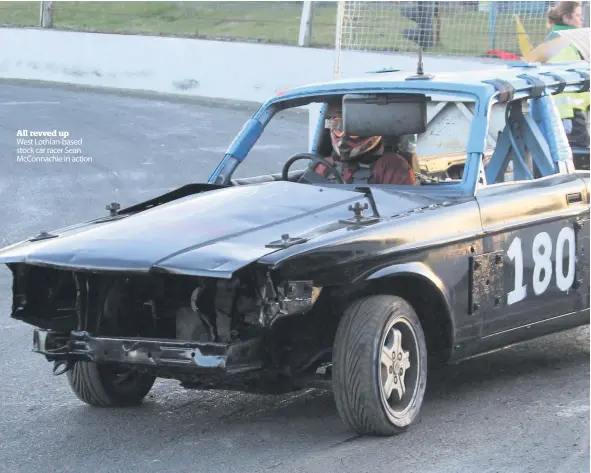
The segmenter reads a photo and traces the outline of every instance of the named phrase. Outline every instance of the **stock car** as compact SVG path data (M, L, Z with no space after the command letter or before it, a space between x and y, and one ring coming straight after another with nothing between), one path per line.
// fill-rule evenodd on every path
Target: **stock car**
M11 317L33 326L33 350L52 362L55 375L65 374L75 395L91 406L125 406L141 403L158 377L176 379L189 389L219 388L249 391L285 392L311 386L332 389L338 411L345 424L362 435L394 435L415 423L424 399L428 363L454 363L526 340L589 323L589 242L590 172L576 169L552 96L558 91L575 92L589 90L588 62L547 65L518 64L488 70L439 74L381 73L294 88L270 98L242 128L206 182L189 184L152 199L123 208L109 203L105 215L62 229L41 233L0 250L0 259L13 273ZM346 134L380 136L391 143L407 135L420 135L419 148L432 146L435 156L443 140L454 139L464 157L461 171L455 179L418 172L415 185L347 184L326 159L330 153L329 129L318 127L311 149L286 158L284 166L272 174L237 179L235 172L279 111L320 103L322 120L331 106L341 109ZM463 117L450 134L440 132L456 112ZM318 162L328 167L336 183L313 171Z

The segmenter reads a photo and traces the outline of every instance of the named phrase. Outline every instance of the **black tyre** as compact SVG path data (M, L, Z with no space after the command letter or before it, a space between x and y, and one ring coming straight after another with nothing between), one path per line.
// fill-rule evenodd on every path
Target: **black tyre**
M156 378L150 375L107 365L101 365L90 362L76 362L74 366L66 373L70 386L78 398L88 404L94 406L111 407L130 406L139 404L152 388Z
M405 430L416 419L422 404L426 387L427 369L427 352L424 333L419 320L411 305L402 298L388 295L376 295L357 300L349 306L339 324L333 347L333 386L336 405L341 418L351 428L362 435L393 435Z

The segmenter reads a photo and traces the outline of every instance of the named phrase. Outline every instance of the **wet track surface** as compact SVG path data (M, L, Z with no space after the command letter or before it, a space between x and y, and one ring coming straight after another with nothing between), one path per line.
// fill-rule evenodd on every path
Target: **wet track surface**
M185 391L175 381L159 381L141 407L110 410L86 407L70 391L65 376L53 377L50 364L31 352L32 328L9 318L11 280L5 267L0 269L0 471L13 472L251 472L369 472L402 471L418 473L589 472L589 329L585 327L544 338L454 366L431 371L420 421L405 434L392 438L358 438L340 422L330 391L308 390L277 397L221 391ZM251 112L246 110L159 101L66 89L0 84L0 247L34 234L105 214L105 204L115 200L124 206L147 199L184 184L206 180L226 148ZM245 164L241 176L279 171L289 155L307 148L307 115L288 115L276 123ZM71 139L82 139L82 153L93 158L91 163L16 163L16 130L68 131Z

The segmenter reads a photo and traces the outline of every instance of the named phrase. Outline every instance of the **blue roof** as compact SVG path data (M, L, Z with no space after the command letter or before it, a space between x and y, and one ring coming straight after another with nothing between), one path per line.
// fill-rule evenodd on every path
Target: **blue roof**
M521 76L525 74L536 77L544 82L548 88L555 90L561 83L556 78L545 74L555 74L563 78L567 85L566 91L578 91L585 78L575 71L582 71L588 74L589 64L586 60L568 63L538 64L515 62L477 71L473 70L468 71L446 72L437 73L430 71L425 72L434 76L430 79L422 80L407 80L414 73L410 72L374 72L362 76L310 84L288 90L269 101L276 102L298 98L344 93L359 92L375 93L393 91L391 92L440 93L457 95L471 95L484 99L492 97L496 92L495 87L482 81L498 79L508 82L515 90L516 95L521 92L526 96L533 85Z

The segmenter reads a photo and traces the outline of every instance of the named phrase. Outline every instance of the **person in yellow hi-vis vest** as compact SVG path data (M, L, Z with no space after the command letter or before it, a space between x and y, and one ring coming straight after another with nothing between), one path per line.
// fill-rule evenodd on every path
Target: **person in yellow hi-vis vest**
M588 112L589 114L590 95L588 91L581 93L562 93L554 97L561 118L571 147L589 147L590 143ZM583 19L581 3L576 1L561 1L548 12L548 19L552 29L546 40L549 40L559 36L558 31L569 29L579 28L583 27ZM571 44L551 58L548 62L580 61L582 56L577 48Z

